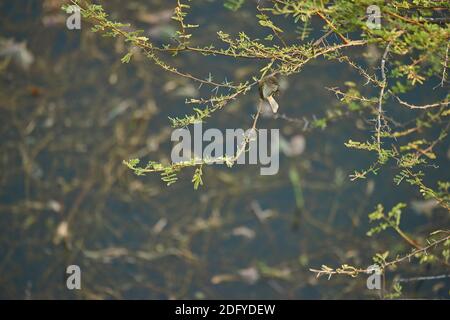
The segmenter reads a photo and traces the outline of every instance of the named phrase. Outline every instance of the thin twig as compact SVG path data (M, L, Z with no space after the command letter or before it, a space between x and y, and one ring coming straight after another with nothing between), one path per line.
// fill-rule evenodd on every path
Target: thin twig
M369 274L373 272L373 268L359 268L351 266L344 264L339 268L333 269L324 265L322 266L320 270L316 269L309 269L311 272L316 273L316 277L319 277L323 275L327 275L329 279L333 275L342 274L350 276L355 277L362 273ZM408 254L397 258L389 262L385 262L385 263L379 267L383 273L386 268L402 262L406 260L410 261L409 260L418 254L422 253L426 254L428 250L433 248L442 243L450 239L450 234L438 240L432 241L425 247L419 249L415 249ZM449 234L449 231L441 231L448 234Z
M378 103L377 118L377 127L376 125L377 140L378 150L381 151L381 123L383 110L382 107L384 93L387 83L385 68L388 53L389 53L391 43L390 41L386 47L386 48L382 57L381 64L381 69L382 83L380 91Z
M425 109L432 108L436 107L449 105L450 102L448 101L443 101L431 104L421 105L417 105L411 104L405 101L404 101L397 96L390 92L392 95L400 104L405 106L411 109Z
M445 56L445 59L443 64L443 68L441 80L440 84L438 86L444 87L444 83L446 82L447 69L448 57L448 53L450 44L448 42L447 44Z
M418 281L437 280L441 279L450 278L450 274L442 274L444 275L430 276L426 276L407 278L401 278L395 281L398 282L407 282Z
M329 26L331 30L337 34L345 44L351 43L350 42L350 40L349 40L340 33L339 33L334 25L319 11L316 11L317 15Z

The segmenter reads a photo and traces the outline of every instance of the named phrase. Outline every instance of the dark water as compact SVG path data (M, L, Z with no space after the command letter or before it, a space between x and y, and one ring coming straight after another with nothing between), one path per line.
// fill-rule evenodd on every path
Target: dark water
M119 62L127 48L120 39L109 39L90 32L90 27L84 20L80 31L67 31L59 1L1 1L0 37L26 42L35 59L27 71L12 62L0 70L0 298L82 299L253 298L300 299L377 298L380 294L366 289L365 278L334 277L317 279L308 269L346 264L367 267L375 253L394 249L393 255L410 249L391 231L369 238L365 234L369 227L367 216L379 202L387 207L421 198L417 190L404 184L394 188L392 178L395 171L388 167L378 176L355 182L349 180L348 175L369 165L374 159L368 154L347 149L343 144L350 139L361 141L369 139L372 125L363 121L368 114L354 115L334 122L325 130L303 131L301 125L283 120L263 119L258 126L265 128L278 128L285 139L301 134L307 143L304 152L296 157L280 156L280 172L274 176L260 176L258 166L248 165L230 169L219 166L205 167L204 186L194 192L191 182L192 170L183 170L177 183L167 188L156 174L138 178L122 164L122 160L134 157L156 160L169 159L171 149L169 116L190 114L190 107L183 104L190 95L208 96L208 89L165 73L137 53L129 64ZM279 98L282 112L291 117L320 117L339 104L333 94L324 89L358 77L346 66L319 60L304 68L301 73L287 79L288 85ZM253 2L236 14L224 10L221 1L200 1L192 10L192 22L204 26L194 33L203 45L215 40L218 29L235 35L240 30L256 35ZM179 67L201 77L213 73L216 79L233 79L239 82L259 72L260 63L184 53L170 60ZM153 24L139 18L142 13L161 15L173 5L165 1L108 1L105 8L115 20L132 23L162 39L176 27L169 19ZM220 111L205 124L205 128L249 128L257 99L257 92L252 91ZM448 213L436 209L430 219L408 208L404 212L404 230L424 237L438 225L448 225ZM405 297L448 297L449 282L444 280L425 283L404 284ZM412 262L389 274L387 278L441 274L449 271ZM66 288L65 269L70 264L79 265L82 271L82 290L70 291ZM290 176L295 171L299 176L305 205L298 209ZM448 172L430 169L431 184ZM435 151L445 159L449 147L447 141ZM259 208L270 217L258 220ZM429 98L418 94L418 103ZM68 235L61 227L67 221Z

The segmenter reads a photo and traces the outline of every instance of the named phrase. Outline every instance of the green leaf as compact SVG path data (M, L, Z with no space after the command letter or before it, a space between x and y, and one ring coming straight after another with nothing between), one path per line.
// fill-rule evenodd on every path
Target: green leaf
M133 54L134 53L128 52L126 55L121 58L121 62L124 63L129 63L131 58Z
M197 190L200 185L203 185L202 174L203 174L202 169L202 165L195 170L195 172L192 181L194 184L194 190Z
M245 0L226 0L224 3L224 7L230 10L235 11L239 10L245 2Z

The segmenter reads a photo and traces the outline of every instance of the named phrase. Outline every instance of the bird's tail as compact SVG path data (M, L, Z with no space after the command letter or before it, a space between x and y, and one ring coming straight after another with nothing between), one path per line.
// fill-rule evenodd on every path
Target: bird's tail
M274 96L271 96L267 97L267 99L271 107L273 113L277 113L277 111L279 107L278 103L277 103L273 97Z

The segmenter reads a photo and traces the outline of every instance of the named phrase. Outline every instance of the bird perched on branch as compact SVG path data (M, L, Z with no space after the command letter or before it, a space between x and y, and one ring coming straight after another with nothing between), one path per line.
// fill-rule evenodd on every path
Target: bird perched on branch
M278 79L274 76L272 75L270 76L265 77L259 81L259 89L260 99L261 99L260 103L267 102L268 102L271 108L273 113L277 113L279 106L278 104L272 96L279 92L279 84Z

